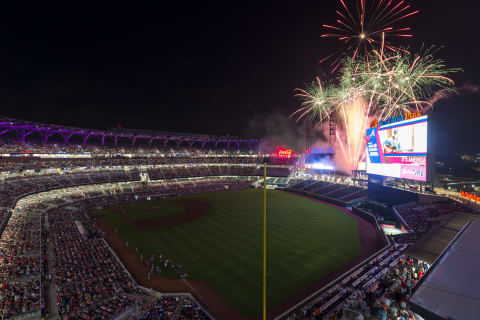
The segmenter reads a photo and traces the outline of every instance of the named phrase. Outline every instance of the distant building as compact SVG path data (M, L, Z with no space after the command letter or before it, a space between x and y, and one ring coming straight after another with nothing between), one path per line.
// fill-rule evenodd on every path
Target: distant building
M462 154L461 157L462 160L465 161L473 161L477 160L478 156L477 156L470 154Z

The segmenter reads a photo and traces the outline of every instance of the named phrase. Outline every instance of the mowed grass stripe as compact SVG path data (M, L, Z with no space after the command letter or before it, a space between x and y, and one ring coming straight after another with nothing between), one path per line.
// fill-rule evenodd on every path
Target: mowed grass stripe
M147 253L163 253L168 257L184 265L183 270L189 273L190 278L206 281L234 308L243 315L249 317L258 317L261 313L261 298L263 222L263 190L250 190L219 192L189 196L210 203L210 208L207 214L196 220L169 228L147 231L143 237L135 233L119 218L118 213L105 209L105 217L111 226L117 227L122 238L142 247L138 252ZM267 259L268 285L267 291L269 307L279 304L317 280L351 260L361 253L356 221L338 209L310 199L284 192L269 190L267 195L268 253ZM160 201L144 202L141 209L151 215L153 211L149 207L168 207ZM170 214L162 210L161 215Z
M174 239L172 239L173 244L170 252L179 252L183 251L183 246L194 250L204 250L208 247L208 251L205 254L205 259L209 259L209 265L215 265L218 267L222 267L222 265L226 264L226 268L233 266L243 266L246 262L241 260L245 259L245 255L233 255L229 257L229 262L216 255L211 255L211 252L214 252L218 250L222 247L229 244L228 242L224 243L220 243L215 241L204 232L203 235L197 236L192 229L190 233L188 231L184 233L177 233ZM235 277L239 272L241 277L245 276L242 268L237 268L235 269L229 269L229 277ZM194 268L191 272L191 278L197 278L197 268ZM185 261L178 261L190 267L186 269L192 269L189 264L186 264ZM207 270L203 272L210 272ZM186 238L185 235L189 235ZM197 239L194 241L191 239ZM191 258L187 259L191 261ZM213 268L212 271L216 271Z

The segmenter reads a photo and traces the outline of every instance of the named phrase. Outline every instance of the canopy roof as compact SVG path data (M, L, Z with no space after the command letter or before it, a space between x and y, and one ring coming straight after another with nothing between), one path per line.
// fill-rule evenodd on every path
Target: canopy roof
M468 223L453 240L447 247L418 284L410 299L411 309L418 314L427 319L453 319L457 320L466 319L479 319L480 311L480 278L477 273L480 269L480 248L478 245L480 242L480 221L475 220Z
M449 244L466 224L470 221L480 219L480 215L468 214L459 212L455 212L447 222L437 225L413 246L408 249L406 253L408 255L429 263L433 264Z

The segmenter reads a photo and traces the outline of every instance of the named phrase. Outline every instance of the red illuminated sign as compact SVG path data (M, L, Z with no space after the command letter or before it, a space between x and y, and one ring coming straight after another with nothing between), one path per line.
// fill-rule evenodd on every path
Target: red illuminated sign
M294 153L293 150L284 148L278 148L276 152L277 157L282 158L288 158L292 157Z
M475 201L479 201L480 203L480 196L472 194L463 190L462 189L460 195L463 197L474 200Z

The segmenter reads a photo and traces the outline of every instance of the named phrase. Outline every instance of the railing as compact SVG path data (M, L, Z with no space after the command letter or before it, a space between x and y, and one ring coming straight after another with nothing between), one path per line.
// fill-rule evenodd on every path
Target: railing
M352 213L353 213L375 225L375 227L377 235L377 239L381 241L382 242L384 246L389 244L390 243L383 229L378 223L377 219L371 214L357 207L352 207Z
M407 231L407 233L413 233L414 231L399 213L397 209L399 207L400 207L412 204L413 203L407 203L409 204L398 205L400 206L395 206L393 207L393 211L397 218L405 228Z
M14 320L25 320L36 319L40 319L41 314L40 311L35 311L37 312L33 312L27 313L12 317L11 319Z
M444 197L447 197L463 204L467 206L473 210L478 213L480 213L480 203L474 200L462 197L459 195L460 193L456 191L447 190L439 188L438 189L437 194L438 194Z
M134 310L138 307L138 303L136 303L127 308L112 318L110 319L115 320L121 320L126 319L124 320L131 319L131 317L136 310Z
M11 213L12 212L8 211L5 216L4 220L3 221L0 225L0 238L1 236L2 235L5 228L10 218L11 214Z

